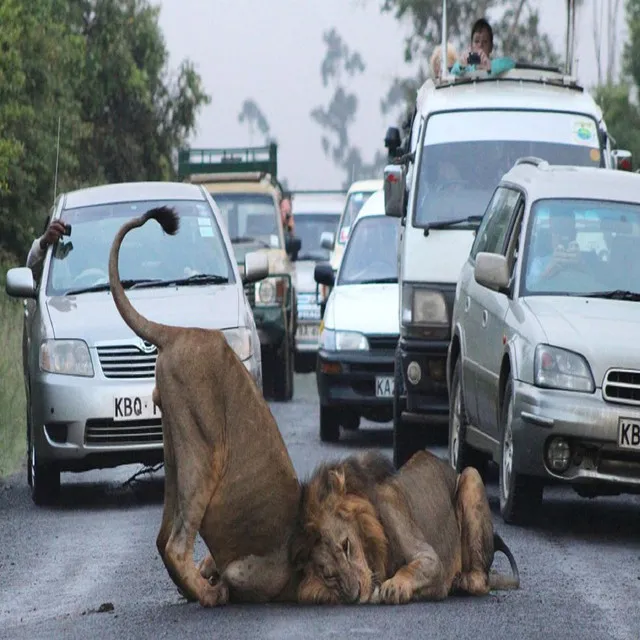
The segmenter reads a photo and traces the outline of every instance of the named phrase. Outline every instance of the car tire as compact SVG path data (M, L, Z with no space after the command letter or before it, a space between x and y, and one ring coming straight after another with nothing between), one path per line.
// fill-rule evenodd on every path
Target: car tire
M501 421L501 434L499 484L499 496L501 516L506 523L513 524L523 524L531 520L536 514L542 502L544 485L541 479L516 473L513 468L513 437L512 433L513 411L513 383L510 376L506 384L502 402Z
M292 399L294 391L294 356L293 351L289 342L286 338L280 353L275 348L272 354L272 360L270 369L270 373L272 377L273 400L286 402Z
M334 443L339 441L340 437L340 411L334 407L320 405L320 441L325 442Z
M477 469L481 476L485 477L488 465L488 456L470 446L466 441L466 431L468 422L462 383L461 359L457 358L452 376L451 391L449 398L449 431L448 442L449 462L453 469L460 474L465 467L473 467Z
M30 442L29 449L29 464L31 468L30 474L31 478L31 496L34 503L39 506L44 506L52 504L57 500L60 490L60 472L57 466L53 462L45 463L40 462L37 455L37 448Z

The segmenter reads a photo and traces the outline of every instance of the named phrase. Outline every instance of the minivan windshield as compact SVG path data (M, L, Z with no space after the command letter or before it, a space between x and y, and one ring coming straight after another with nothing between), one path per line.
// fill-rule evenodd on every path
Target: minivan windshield
M359 212L374 191L352 191L348 196L345 205L345 210L337 234L336 243L344 245L348 239L351 226L355 220Z
M574 199L543 199L535 202L532 207L524 243L521 295L565 295L635 300L640 299L640 262L637 258L637 248L640 244L640 205L606 200Z
M420 227L439 221L482 216L497 184L519 157L536 156L555 164L603 167L596 123L590 116L545 111L476 110L433 114L428 120L424 138L424 148L419 164L419 176L413 224Z
M149 209L165 205L173 207L179 216L179 231L173 236L167 235L156 221L150 221L127 234L122 244L119 257L119 268L121 280L132 285L143 286L188 280L188 284L209 284L235 282L229 256L219 227L208 202L182 200L170 201L147 200L64 209L60 218L71 225L71 236L64 236L55 246L49 266L46 288L47 295L63 295L73 292L108 289L108 259L114 237L122 225L130 219L141 215Z
M339 273L338 284L372 284L393 283L397 282L397 255L400 220L382 215L362 217L355 225L348 243Z

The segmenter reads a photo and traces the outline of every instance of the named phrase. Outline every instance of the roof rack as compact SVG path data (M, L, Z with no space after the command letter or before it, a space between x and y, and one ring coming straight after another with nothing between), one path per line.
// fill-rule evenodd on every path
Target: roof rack
M258 180L268 176L277 181L277 143L273 142L266 146L230 148L189 148L180 150L178 156L178 176L183 179L188 178L194 183L196 177L201 178L206 175L206 180L229 180L233 179L229 174L244 174L244 177L234 179ZM249 176L257 176L253 178Z

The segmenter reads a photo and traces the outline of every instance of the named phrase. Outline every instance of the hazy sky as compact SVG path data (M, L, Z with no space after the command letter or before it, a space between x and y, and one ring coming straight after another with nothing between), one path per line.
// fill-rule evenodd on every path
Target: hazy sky
M343 175L324 154L321 145L321 129L308 115L315 106L327 104L333 91L322 86L320 66L325 50L322 33L334 26L351 48L360 52L367 66L366 71L349 85L359 98L357 119L350 133L352 141L360 147L366 159L372 157L376 149L384 150L382 139L390 120L380 114L380 101L394 77L407 74L407 66L403 60L403 42L408 26L398 23L391 15L379 13L380 0L155 0L161 7L160 21L174 68L186 57L194 61L213 102L200 112L197 130L192 139L192 146L243 146L252 142L247 125L239 123L237 116L246 97L255 99L265 114L279 143L279 172L293 188L339 188ZM596 78L593 38L593 9L604 0L586 0L577 21L577 75L586 86L594 85ZM552 38L558 50L564 52L565 17L564 0L536 0L541 9L542 27ZM621 11L617 33L618 51L627 31ZM258 133L252 143L263 143Z

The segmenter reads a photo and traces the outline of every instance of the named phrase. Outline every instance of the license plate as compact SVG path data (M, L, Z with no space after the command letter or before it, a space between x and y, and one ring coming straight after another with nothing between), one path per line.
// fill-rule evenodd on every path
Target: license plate
M394 389L394 377L385 377L378 376L376 379L376 397L393 397Z
M124 421L150 419L161 417L161 413L158 407L153 403L151 394L150 396L120 396L114 397L114 408L113 417L114 421Z
M640 421L628 418L621 418L619 420L618 443L619 447L630 449L640 449Z
M318 340L319 336L319 325L313 324L315 325L302 324L297 326L296 335L296 339L309 339Z

